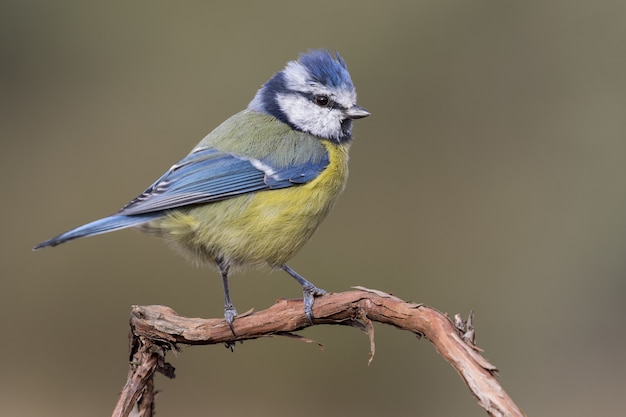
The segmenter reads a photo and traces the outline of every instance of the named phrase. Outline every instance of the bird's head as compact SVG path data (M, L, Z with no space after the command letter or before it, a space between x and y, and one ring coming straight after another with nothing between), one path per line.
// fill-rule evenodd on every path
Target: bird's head
M266 113L289 125L296 130L341 143L351 140L352 120L367 117L370 113L356 104L356 91L345 63L338 53L333 54L325 50L313 50L301 55L298 60L289 62L283 70L275 74L261 88L247 107L251 110Z

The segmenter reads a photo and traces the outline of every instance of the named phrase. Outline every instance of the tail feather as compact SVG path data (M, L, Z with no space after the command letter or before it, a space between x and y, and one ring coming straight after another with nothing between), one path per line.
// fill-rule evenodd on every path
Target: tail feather
M128 216L120 215L115 215L100 219L84 225L77 227L36 245L32 250L37 250L45 247L58 245L74 239L101 234L114 231L139 225L150 221L162 216L162 212Z

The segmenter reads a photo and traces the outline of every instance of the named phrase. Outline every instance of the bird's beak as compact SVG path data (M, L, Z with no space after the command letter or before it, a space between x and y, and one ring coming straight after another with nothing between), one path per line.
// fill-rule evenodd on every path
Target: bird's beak
M353 119L358 119L366 117L370 115L370 113L362 107L358 106L359 105L355 105L347 109L345 113L348 118Z

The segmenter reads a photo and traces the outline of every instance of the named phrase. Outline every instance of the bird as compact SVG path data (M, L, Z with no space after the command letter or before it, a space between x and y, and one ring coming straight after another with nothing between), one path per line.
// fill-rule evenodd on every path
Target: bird
M345 186L348 174L348 152L353 140L352 129L353 121L371 115L366 109L356 104L357 94L346 64L339 53L323 49L313 49L299 55L298 59L289 62L262 85L246 108L227 119L199 142L188 155L175 164L143 192L112 215L72 229L36 245L33 250L56 246L71 240L129 228L134 228L159 237L195 264L215 266L221 275L224 293L224 317L233 334L237 312L231 300L228 282L231 271L247 266L271 268L284 271L302 286L305 318L312 325L314 298L326 293L287 265L287 261L307 242L327 215Z

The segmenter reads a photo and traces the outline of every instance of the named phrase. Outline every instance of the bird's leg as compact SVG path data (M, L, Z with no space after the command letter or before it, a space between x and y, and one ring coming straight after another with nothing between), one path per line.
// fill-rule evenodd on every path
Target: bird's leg
M318 288L299 274L294 270L286 265L284 265L280 268L293 277L302 287L303 291L304 304L304 308L306 317L309 324L313 324L312 319L312 309L314 301L314 296L320 296L326 294L325 290Z
M231 301L229 292L228 279L228 274L230 267L228 263L220 259L216 263L220 271L223 283L225 301L224 308L224 315L225 319L229 326L233 335L236 335L234 329L233 322L237 312Z

